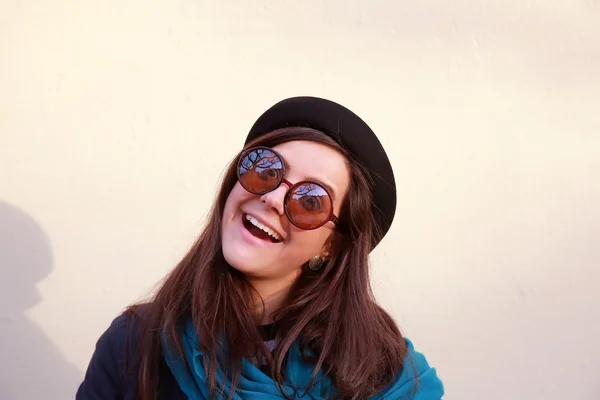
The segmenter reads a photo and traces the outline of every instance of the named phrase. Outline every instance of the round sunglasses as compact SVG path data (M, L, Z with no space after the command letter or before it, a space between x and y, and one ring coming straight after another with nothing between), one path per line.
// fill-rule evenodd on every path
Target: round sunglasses
M328 190L316 181L301 181L293 184L284 178L285 172L285 165L282 158L274 150L267 147L253 147L242 152L237 165L237 173L238 179L243 188L249 192L258 195L263 195L276 189L283 183L288 187L284 200L284 209L287 217L294 226L306 230L316 229L331 221L337 225L339 221L333 213L333 204L332 197Z

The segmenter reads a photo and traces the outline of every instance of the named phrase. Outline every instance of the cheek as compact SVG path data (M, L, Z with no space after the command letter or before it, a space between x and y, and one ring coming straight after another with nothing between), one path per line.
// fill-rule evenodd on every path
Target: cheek
M244 190L238 182L235 185L231 191L226 201L224 209L225 213L235 210L239 205L241 203L248 199L252 195L245 190Z
M322 227L318 229L310 231L304 231L300 230L293 233L293 241L289 244L293 244L294 250L302 254L307 259L319 254L322 250L331 233L327 228Z

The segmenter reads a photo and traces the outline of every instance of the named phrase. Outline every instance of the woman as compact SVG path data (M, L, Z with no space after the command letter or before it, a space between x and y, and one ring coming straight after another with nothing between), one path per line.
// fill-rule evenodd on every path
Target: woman
M99 340L77 399L132 399L150 400L173 399L392 399L439 400L443 394L443 385L424 359L401 334L393 319L374 302L369 282L368 255L388 231L395 213L396 195L392 169L383 148L371 129L355 114L335 102L312 97L300 97L283 100L266 111L251 128L243 150L228 168L207 225L195 244L148 303L133 306L115 320Z

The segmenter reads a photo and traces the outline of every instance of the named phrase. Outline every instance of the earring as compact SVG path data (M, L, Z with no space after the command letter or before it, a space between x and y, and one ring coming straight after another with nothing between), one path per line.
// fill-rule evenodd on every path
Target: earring
M313 271L317 271L323 266L324 262L323 258L317 255L310 259L308 265L309 269Z

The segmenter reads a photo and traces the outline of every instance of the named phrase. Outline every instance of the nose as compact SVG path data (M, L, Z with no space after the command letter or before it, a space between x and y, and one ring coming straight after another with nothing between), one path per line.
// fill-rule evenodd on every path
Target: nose
M282 183L278 188L261 196L261 201L267 206L276 212L280 216L284 214L284 201L287 190L288 189L285 183Z

